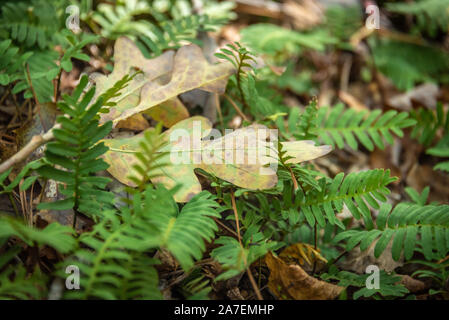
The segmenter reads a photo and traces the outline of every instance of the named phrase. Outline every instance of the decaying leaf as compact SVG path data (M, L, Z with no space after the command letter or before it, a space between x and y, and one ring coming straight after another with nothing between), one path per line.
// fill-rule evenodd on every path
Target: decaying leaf
M302 266L306 263L311 266L315 261L321 261L327 264L327 261L320 253L318 249L314 249L312 245L305 243L298 243L291 245L282 250L278 257L282 258L285 262L298 264Z
M91 74L90 79L96 84L96 98L103 93L126 75L130 73L132 68L141 70L143 74L138 74L129 84L128 86L121 91L122 95L110 100L117 103L107 114L102 114L101 118L101 122L105 122L114 119L123 113L123 111L134 107L140 103L140 95L142 87L149 82L159 78L164 75L168 74L173 68L173 61L174 51L168 51L161 55L153 59L146 59L135 44L129 39L125 37L121 37L115 42L114 49L114 68L112 73L107 76L97 73Z
M97 96L112 86L133 68L141 70L143 74L136 76L116 101L117 105L110 108L109 112L101 116L102 123L112 119L114 126L120 121L159 105L170 99L174 99L180 94L197 88L211 92L223 93L229 77L236 71L233 65L227 62L211 65L205 58L200 47L192 44L180 48L173 57L173 51L169 51L154 59L148 59L144 58L137 46L129 39L122 37L116 41L114 49L114 70L109 76L97 75L91 77L97 87Z
M169 128L178 122L185 119L189 118L189 113L187 109L183 104L178 98L174 98L166 101L157 106L153 107L146 112L150 116L157 121L162 122L165 127Z
M344 288L315 278L309 275L298 265L290 265L288 264L278 257L277 257L270 252L265 257L266 263L270 271L268 286L273 294L275 294L279 299L310 300L329 300L334 299L339 296L339 295Z
M218 136L220 132L212 129L211 123L205 117L195 116L179 122L163 133L160 138L167 142L167 146L159 152L166 152L165 156L161 158L160 163L170 163L170 166L158 169L161 177L155 178L153 182L164 184L167 188L171 188L178 184L183 185L174 197L177 202L186 202L193 196L201 191L201 186L194 172L197 167L220 178L243 188L254 189L268 189L273 187L277 184L276 166L278 161L277 150L273 150L272 145L266 143L267 128L260 125L254 125L237 130L222 137ZM139 143L143 137L143 133L130 138L122 139L109 139L103 141L110 149L104 158L110 166L108 170L119 181L130 186L134 186L133 182L128 177L132 175L139 176L131 167L137 162L134 155L138 150ZM314 146L313 141L295 141L293 142L282 142L283 148L288 156L292 157L288 162L295 163L311 160L326 154L331 150L331 146ZM209 139L208 135L215 136L214 140ZM254 138L248 139L252 134Z
M133 116L121 121L117 124L116 128L120 128L138 131L141 131L146 129L149 128L149 124L142 114L137 114Z

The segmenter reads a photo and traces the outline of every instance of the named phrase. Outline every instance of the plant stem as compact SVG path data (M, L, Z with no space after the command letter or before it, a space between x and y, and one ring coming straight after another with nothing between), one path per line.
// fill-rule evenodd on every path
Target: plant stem
M232 106L239 115L239 116L243 118L243 120L248 121L249 121L245 114L244 114L233 100L226 94L222 95L230 102Z
M252 285L256 295L258 299L259 300L263 300L263 298L258 287L252 274L249 268L249 267L246 269L248 277Z
M231 197L231 200L232 206L234 213L236 225L237 231L238 240L241 246L242 246L241 236L240 234L239 219L236 204L234 192L232 189L230 193Z
M14 211L16 217L19 217L19 212L16 204L12 194L11 192L8 192L9 199L13 207Z

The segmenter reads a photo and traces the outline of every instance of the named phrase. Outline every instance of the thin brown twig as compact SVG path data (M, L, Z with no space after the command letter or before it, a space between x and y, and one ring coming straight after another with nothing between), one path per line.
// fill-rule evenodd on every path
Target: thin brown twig
M53 130L59 128L61 124L56 124L55 126L45 133L40 135L33 136L32 138L25 147L1 164L0 165L0 173L4 172L16 164L17 164L24 160L33 152L42 145L50 141L54 138Z
M225 229L227 231L232 234L236 237L238 237L238 234L233 230L228 227L217 218L214 217L215 222Z
M263 300L263 298L258 287L254 278L251 272L249 267L246 269L248 277L252 285L256 295L258 299L259 300Z
M239 244L243 249L243 245L241 240L239 222L238 214L235 199L234 191L231 188L231 193L230 191L231 197L232 207L234 212L236 223L237 232ZM250 266L249 265L246 269L247 274L254 291L258 299L259 300L263 300L263 298L258 287L256 282L250 270ZM247 265L247 262L245 254L243 257L245 265Z
M299 188L299 186L295 176L293 172L293 171L290 166L287 166L290 172L292 181L293 183L295 193Z
M236 111L239 115L241 117L246 121L250 121L249 120L245 115L235 103L227 94L223 94L224 97L230 102L232 106Z
M37 95L32 84L32 82L29 68L29 64L26 64L27 77L29 82L30 87L32 91L34 99L37 105L38 103L39 105L39 102L37 96Z
M234 192L232 189L230 193L231 197L231 201L234 214L235 218L236 225L237 231L238 240L241 246L242 246L239 223L239 218L237 209L236 204Z

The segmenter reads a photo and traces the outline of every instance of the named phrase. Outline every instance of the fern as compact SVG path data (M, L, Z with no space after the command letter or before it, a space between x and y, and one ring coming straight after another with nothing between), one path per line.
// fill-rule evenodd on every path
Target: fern
M427 203L430 190L430 189L427 185L422 191L420 195L415 189L414 189L410 187L406 187L405 190L409 197L410 197L414 204L417 204L423 206Z
M428 46L395 41L381 41L377 43L373 42L369 42L372 48L374 62L378 70L391 79L398 89L403 90L407 90L411 89L419 82L433 82L441 78L448 69L448 57L446 53L438 49Z
M196 38L199 32L215 31L217 28L225 23L228 20L224 18L212 18L206 15L191 15L171 21L170 20L161 22L160 27L151 24L151 34L143 34L137 38L139 41L137 43L144 54L149 57L160 55L164 50L171 49L176 49L180 47L182 43L186 41L199 44L199 42Z
M337 38L341 41L345 41L349 40L352 35L356 33L358 29L362 27L362 23L363 19L359 5L353 6L349 6L335 5L329 7L326 11L326 23L322 26L327 29L328 29L329 33ZM344 44L340 44L344 48L348 50L349 46Z
M72 299L85 299L89 298L116 299L125 292L133 296L138 293L139 289L134 287L132 277L140 278L145 277L137 271L134 275L130 270L142 268L138 266L131 266L132 263L138 263L138 259L132 256L132 252L141 252L147 247L143 245L146 234L144 229L136 223L137 220L130 216L124 216L124 222L120 221L120 216L114 211L104 211L102 220L97 224L92 231L81 235L79 240L85 247L75 252L73 256L67 259L63 265L75 265L79 267L80 271L80 290L67 292L66 297ZM155 275L150 264L148 264L146 272ZM153 277L150 277L150 283L154 284ZM151 290L148 294L152 292L155 288L151 284ZM143 281L142 286L146 286L149 284Z
M143 210L147 211L147 218L150 223L154 225L157 230L148 241L156 244L160 247L166 249L171 252L185 270L190 269L193 265L194 259L200 260L205 249L204 240L210 241L214 238L215 233L218 229L212 217L220 218L221 217L216 208L218 205L211 194L204 191L194 197L179 211L178 207L171 195L164 188L160 187L154 190L149 187L146 191Z
M0 245L2 245L11 237L15 237L21 240L29 246L38 245L36 246L47 245L62 253L70 252L76 245L76 240L71 235L72 231L71 227L63 226L57 223L51 223L42 230L34 228L24 224L23 221L14 219L9 217L0 216Z
M30 48L36 45L41 49L51 48L56 43L62 43L60 31L65 27L64 23L65 19L64 14L64 9L69 4L65 1L54 1L48 2L36 0L27 1L7 2L2 7L0 21L0 32L4 33L5 38L9 38Z
M10 40L5 40L0 42L0 85L4 86L14 82L20 79L24 79L24 75L23 70L27 61L33 53L29 52L19 56L17 59L17 55L20 49L11 44L13 42ZM16 92L17 89L13 88L13 92Z
M154 189L149 185L144 193L144 197L139 193L134 194L131 208L123 207L120 215L113 211L104 211L102 220L94 227L92 232L82 234L79 241L86 247L77 251L65 264L73 264L79 266L81 273L81 290L67 293L68 298L84 299L89 298L115 299L119 298L154 298L159 297L157 274L152 266L157 261L146 255L150 249L165 248L175 256L183 268L188 269L193 265L193 258L200 259L205 249L204 240L211 240L217 228L211 216L220 217L214 208L218 205L211 198L210 194L203 192L195 197L178 212L178 206L174 201L170 192L162 188Z
M325 30L318 30L306 33L302 33L280 27L272 24L264 23L260 23L258 24L254 24L241 30L242 39L242 43L256 52L261 54L265 53L273 56L297 54L301 52L304 49L313 49L319 51L324 51L327 45L336 43L338 41Z
M128 262L126 268L130 273L131 276L126 278L122 283L119 298L122 299L132 299L155 300L159 300L163 298L158 287L159 283L159 279L157 271L154 267L159 261L153 258L148 257L147 254L137 253L132 253L131 258Z
M449 9L449 0L421 0L410 3L387 3L387 9L393 12L416 16L417 29L427 31L428 34L435 36L438 30L446 31L448 27L449 17L448 9Z
M139 175L139 177L131 176L130 178L137 186L138 190L142 191L150 180L158 177L158 175L153 173L155 170L160 169L170 164L166 163L159 163L157 162L167 154L164 152L160 151L167 143L160 139L160 135L162 128L162 123L159 123L155 129L151 130L146 130L144 134L144 140L139 144L140 150L135 155L139 163L132 166Z
M449 132L449 112L444 112L443 106L441 103L437 103L436 112L432 110L425 108L420 108L417 110L412 110L410 113L411 117L416 120L416 125L413 129L411 133L411 137L416 139L422 144L427 147L433 142L439 130L443 130L443 132Z
M413 129L411 136L417 140L426 147L429 147L434 141L441 130L444 136L438 141L436 145L426 150L426 153L438 157L449 157L449 112L445 112L441 103L438 103L435 112L431 110L423 108L411 112L412 117L417 120L417 124ZM449 162L445 161L437 164L433 169L438 170L449 171Z
M101 35L110 39L115 39L122 35L131 35L148 33L152 25L148 22L143 20L135 21L134 18L139 15L151 13L151 9L147 2L139 0L132 0L128 1L120 2L115 6L110 4L104 3L98 5L97 9L91 18L101 27Z
M112 194L103 190L110 179L103 177L92 176L93 173L107 169L107 164L99 157L108 150L103 143L96 143L110 132L112 125L111 121L99 127L97 114L107 101L103 101L106 96L101 96L88 108L95 93L95 87L91 88L80 100L82 92L88 83L87 76L83 76L78 86L71 96L64 95L64 101L58 104L59 108L67 115L58 117L57 122L61 124L60 129L54 129L55 142L48 143L44 158L52 165L39 168L38 172L44 177L65 183L65 187L61 192L67 198L55 202L38 204L40 209L49 209L64 210L73 209L75 214L74 226L78 212L94 214L101 212L102 208L109 205L113 198ZM112 90L119 91L125 84L121 88L114 86ZM57 169L56 165L60 166L66 170ZM107 91L108 96L112 94Z
M347 144L351 148L355 150L358 148L358 141L368 150L373 151L375 146L381 149L385 148L384 140L391 145L395 142L391 133L393 133L400 137L403 136L403 129L416 123L416 121L409 118L408 113L404 112L398 113L393 109L382 114L381 110L367 111L358 112L352 109L345 109L344 104L338 104L332 108L326 107L321 107L317 110L312 108L307 109L300 120L299 112L291 111L288 120L291 134L297 138L301 138L308 134L310 135L309 131L318 136L320 140L335 147L342 148ZM313 123L304 123L309 118L313 119ZM304 131L304 126L308 126L308 131ZM296 130L296 125L299 121L300 125ZM312 118L316 112L316 120ZM316 128L312 127L316 122Z
M393 240L392 249L392 258L398 261L403 251L405 259L409 260L413 255L413 251L422 251L427 260L445 257L449 249L449 244L447 240L449 239L449 205L413 205L401 203L392 210L391 204L383 204L380 209L376 222L378 228L369 231L363 230L350 230L343 232L336 236L335 241L348 240L346 247L348 251L360 243L360 249L365 250L378 238L374 250L374 256L379 257L385 249L389 242Z
M447 133L435 146L427 150L426 149L426 153L437 157L444 157L449 158L449 133ZM434 167L435 170L440 170L444 171L449 172L449 161L442 161L444 162L440 162L436 165Z
M295 119L298 119L299 114L294 114L299 112L299 108L293 108L290 115L288 124L289 130L293 131L295 130L298 132L294 135L298 138L302 140L317 139L317 132L318 122L317 115L318 111L316 99L312 99L308 106L304 110L300 118L298 123L296 123Z
M429 295L440 293L447 293L446 285L449 277L449 262L447 261L432 262L420 260L412 260L408 263L414 263L422 265L430 269L423 269L417 270L411 274L412 277L426 278L430 278L434 280L438 285L440 290L436 290L430 289L429 291Z
M21 267L10 267L0 274L0 300L14 300L43 299L45 296L45 286L44 277L34 274L30 277L27 277L25 268Z
M224 236L222 236L215 241L215 243L221 245L213 250L210 256L217 260L223 267L225 271L216 278L216 281L229 279L245 271L253 262L262 257L268 252L277 248L279 243L267 240L261 232L258 232L256 226L252 226L246 230L242 238L242 246L235 238Z
M345 178L343 173L339 173L332 180L326 183L326 179L320 179L321 191L313 190L306 193L300 188L296 191L295 206L300 208L310 226L314 226L315 222L322 227L326 225L326 220L333 225L338 225L340 228L345 229L344 225L335 216L335 212L341 212L345 204L353 216L357 219L363 218L368 229L372 227L372 222L370 210L368 205L375 209L379 209L379 201L384 202L387 200L386 195L391 193L386 186L397 179L390 176L390 170L376 169L358 173L350 173Z
M401 279L400 277L393 274L388 274L382 269L379 274L379 289L373 288L368 289L366 286L366 281L370 274L359 275L351 272L343 271L338 272L334 269L327 273L321 275L321 278L325 280L339 280L338 285L345 287L351 286L361 288L353 293L353 299L358 299L361 297L371 297L375 295L380 295L384 297L401 297L408 293L408 289L404 287L404 285L398 283Z

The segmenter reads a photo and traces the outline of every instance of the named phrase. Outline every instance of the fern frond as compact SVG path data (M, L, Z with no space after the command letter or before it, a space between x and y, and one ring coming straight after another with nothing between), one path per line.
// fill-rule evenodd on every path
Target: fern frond
M426 153L437 157L442 157L449 158L449 131L435 146L426 150ZM448 172L449 172L449 161L442 161L444 162L440 162L436 165L434 167L435 170L442 170Z
M158 177L160 175L154 174L154 170L163 168L169 165L169 163L162 163L157 161L166 156L166 152L159 151L168 143L159 138L162 130L162 123L159 123L153 130L146 130L144 134L144 139L139 143L140 149L135 155L139 163L134 165L133 167L140 176L131 176L130 178L136 185L140 191L144 190L147 183L149 183L151 179Z
M438 132L438 130L442 130L444 132L449 132L449 112L445 112L441 103L437 103L436 109L435 111L424 108L420 108L417 110L413 110L409 113L411 117L416 120L416 124L413 129L411 133L411 137L416 139L422 144L427 147L433 142Z
M353 293L353 298L357 300L361 297L370 297L374 295L379 294L384 297L402 297L410 291L398 282L402 279L394 274L389 274L382 269L379 274L379 288L366 288L366 280L371 275L367 274L361 275L346 271L333 272L321 275L321 278L325 280L337 280L339 281L338 285L346 287L351 286L361 288Z
M216 278L216 281L229 279L245 271L253 262L262 257L268 252L275 249L280 245L276 242L267 240L262 233L257 231L257 227L254 225L247 229L242 238L242 245L234 238L226 236L221 236L214 242L221 245L213 250L210 256L217 260L223 267L225 271Z
M132 284L134 275L137 279L142 277L141 273L132 274L131 267L133 257L132 252L141 254L147 247L143 243L147 235L146 230L143 226L139 226L139 217L125 215L123 222L115 211L103 211L103 218L94 228L91 232L85 233L81 235L79 240L85 247L75 252L74 255L65 261L63 265L75 265L79 267L81 273L80 278L80 290L71 291L66 294L68 298L75 299L100 298L101 299L115 299L125 292L135 297L140 293ZM153 290L154 279L149 279L149 283L140 284L145 287L149 285ZM145 267L152 268L151 264L153 264L152 259L150 264Z
M62 253L68 253L76 247L76 241L71 235L73 230L69 227L60 225L59 223L51 223L43 229L37 229L24 224L23 221L4 216L0 216L0 245L2 245L11 237L15 237L21 240L30 246L39 245L37 246L47 245Z
M336 236L335 241L347 240L346 248L350 250L360 243L360 249L365 250L376 240L377 240L374 250L375 257L379 257L385 249L390 241L393 241L392 248L392 258L398 261L403 251L405 259L409 260L413 255L414 251L421 250L427 260L438 258L440 259L446 256L449 250L449 205L428 205L424 206L418 205L401 203L392 210L391 204L383 204L380 209L376 222L378 228L369 231L363 230L350 230L343 232Z
M23 70L27 61L33 53L29 52L24 54L20 54L19 53L19 48L13 45L12 46L12 41L8 39L0 42L0 85L5 86L16 81L20 79L24 79L24 75ZM19 57L17 55L19 54Z
M403 90L410 90L419 82L434 82L447 72L448 68L448 55L440 49L428 46L396 41L381 41L378 43L370 42L372 49L374 62L379 71L391 79L398 89Z
M342 148L347 144L355 151L358 147L358 141L369 150L373 151L375 146L381 149L385 148L384 140L390 144L395 143L391 132L400 137L403 136L403 129L416 123L416 120L410 119L407 112L396 113L393 109L382 114L381 110L375 110L370 112L366 111L359 112L349 108L346 110L343 104L338 104L332 108L326 107L320 107L317 112L317 127L315 131L320 140L335 147ZM300 138L304 136L304 133L302 129L292 133L295 137ZM296 117L289 119L289 123L301 123L297 113ZM313 110L309 109L310 115L313 118ZM295 114L291 113L291 116ZM294 127L293 125L288 127Z
M146 254L138 253L132 253L131 258L128 262L128 266L127 268L130 272L131 276L127 278L122 282L120 299L129 299L158 300L162 299L162 295L158 288L159 277L157 271L154 267L159 261L153 258L148 257Z
M387 3L387 9L392 12L416 16L416 20L418 29L427 31L430 35L435 36L438 30L447 31L449 20L449 0L420 0L409 3Z
M0 274L0 300L16 300L43 299L45 296L45 281L44 283L45 277L38 277L34 274L28 278L25 268L21 267L10 267Z
M298 139L305 140L316 139L317 137L318 118L317 117L318 114L317 101L316 99L312 99L308 106L305 107L304 111L301 115L298 123L295 123L294 119L297 119L297 116L289 117L289 121L288 126L291 133L296 131L295 135ZM293 108L290 112L297 112L298 108Z
M295 206L300 208L310 226L314 226L315 222L323 228L326 223L326 219L329 223L338 225L340 228L345 229L344 225L336 218L335 213L341 212L345 204L355 219L363 218L368 229L372 227L372 221L369 206L375 209L379 209L379 202L384 202L387 200L386 195L391 193L386 186L397 179L390 176L390 170L377 169L357 173L351 173L344 177L344 173L339 173L332 180L326 183L326 179L320 179L321 191L314 189L305 194L301 188L298 189L295 200Z
M210 193L203 191L195 196L179 211L178 207L169 192L162 187L155 189L148 187L145 193L144 205L143 209L146 218L157 230L153 238L148 241L171 252L185 270L190 269L194 263L194 259L199 260L206 248L204 241L210 241L215 237L215 233L218 229L215 222L212 217L220 218L221 217L217 209L218 205Z
M144 55L151 57L160 55L164 50L171 49L176 49L180 47L182 43L186 41L199 44L199 42L196 38L199 32L215 31L219 27L223 25L228 20L224 18L212 18L207 15L191 15L170 21L165 21L161 22L160 26L151 25L150 30L150 34L143 34L138 37L138 44Z
M23 44L27 47L31 47L38 45L40 49L44 49L49 48L60 40L60 32L65 26L64 24L65 18L63 14L67 4L62 1L53 1L49 2L36 0L24 1L8 2L2 5L0 21L0 28L9 33L9 38Z
M142 33L145 34L151 29L151 25L149 22L142 20L134 20L135 17L143 14L147 14L151 13L151 9L146 1L136 0L130 0L128 1L120 2L115 5L104 3L99 4L92 17L92 18L101 28L102 37L103 36L110 39L115 39L122 35L128 35L128 36Z
M82 76L80 83L71 96L63 96L64 101L58 104L59 108L69 117L61 116L57 118L57 122L61 124L61 129L54 129L55 142L47 143L45 158L51 165L39 168L38 172L44 177L65 183L65 188L60 192L67 198L55 202L38 204L40 209L68 210L73 208L76 216L77 212L89 213L94 215L100 213L102 208L109 207L113 199L113 195L103 190L110 180L104 177L92 176L93 173L107 169L107 164L99 157L108 150L104 143L96 143L111 131L112 125L111 121L99 127L99 118L97 114L103 106L108 103L102 94L92 105L91 101L95 93L95 86L80 97L88 82L87 76ZM123 88L124 84L120 87L114 87L116 92ZM113 96L112 92L108 92L108 97ZM57 169L56 165L65 169Z

